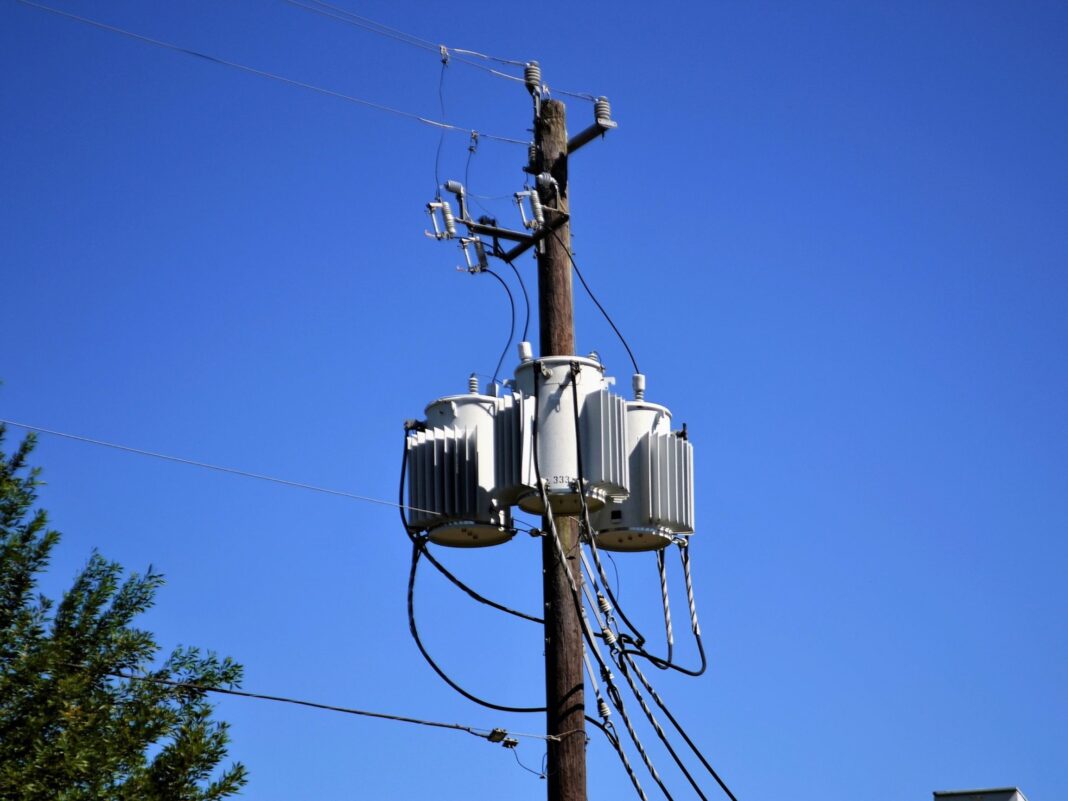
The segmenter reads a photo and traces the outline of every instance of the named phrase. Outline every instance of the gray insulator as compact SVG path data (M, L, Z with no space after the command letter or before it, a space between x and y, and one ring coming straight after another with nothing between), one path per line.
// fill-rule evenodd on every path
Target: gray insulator
M634 373L632 380L632 384L635 402L644 400L646 385L646 379L644 375L639 373Z
M611 120L611 107L607 98L602 96L595 101L594 106L595 120L600 121L604 120L605 121Z
M604 615L609 615L612 611L612 607L610 603L603 594L598 594L597 597L598 605Z
M531 168L535 167L537 160L538 151L536 145L532 143L528 147L528 163Z
M597 700L598 712L602 720L607 720L611 717L611 712L606 701L602 697Z
M455 219L450 206L447 202L442 202L442 214L447 235L453 238L456 234L456 228Z
M473 373L469 376L468 383L468 387L469 393L475 395L479 394L479 381L477 375Z
M540 93L542 78L540 67L537 61L531 61L525 66L524 73L524 80L527 87L532 95L539 95Z
M543 207L537 192L533 192L530 196L531 206L532 212L539 225L543 225L545 221Z

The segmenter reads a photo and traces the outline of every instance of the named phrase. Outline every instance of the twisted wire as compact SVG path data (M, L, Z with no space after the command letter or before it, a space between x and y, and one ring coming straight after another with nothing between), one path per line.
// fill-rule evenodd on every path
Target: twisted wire
M668 585L668 580L666 566L666 562L663 550L661 548L656 554L660 582L665 623L667 650L667 661L672 662L674 639L673 634Z
M737 801L736 797L724 781L711 765L703 754L676 719L655 689L642 672L633 659L626 657L631 667L637 675L639 680L675 729L682 737L691 750L729 798L733 801Z
M202 59L212 63L332 97L348 102L410 119L434 128L471 134L473 130L426 118L416 114L301 81L156 39L30 0L15 0L23 5L76 21L86 25L118 34L160 48ZM527 146L527 141L481 132L483 137L506 143Z
M540 404L539 391L540 365L536 362L533 367L534 421L532 430L535 476L538 484L550 529L548 533L568 581L572 598L580 620L585 640L599 667L607 695L623 721L630 737L638 751L647 770L668 801L672 801L672 797L652 762L633 727L611 673L598 648L575 578L572 573L557 530L545 483L541 477L538 451ZM594 614L598 615L598 609L594 606Z

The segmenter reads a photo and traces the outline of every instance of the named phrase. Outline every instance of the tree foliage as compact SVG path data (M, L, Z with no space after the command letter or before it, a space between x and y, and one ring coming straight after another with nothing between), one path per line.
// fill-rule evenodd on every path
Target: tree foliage
M3 452L4 427L0 424L0 799L77 801L103 799L150 801L197 801L230 797L246 783L246 770L239 762L218 771L229 741L227 724L211 720L212 707L203 691L184 685L235 686L243 673L239 664L193 648L178 648L159 666L153 667L159 649L151 633L130 625L136 616L151 606L163 578L152 570L124 577L122 568L94 552L58 605L36 592L37 577L46 567L60 534L48 528L47 513L35 505L39 471L26 463L35 441L29 436L10 456Z

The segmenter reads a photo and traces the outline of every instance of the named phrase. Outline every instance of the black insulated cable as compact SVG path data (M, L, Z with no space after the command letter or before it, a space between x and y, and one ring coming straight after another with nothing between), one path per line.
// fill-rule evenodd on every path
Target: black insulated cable
M624 337L610 316L594 294L586 281L571 252L564 244L555 230L550 229L551 234L567 255L573 269L583 286L586 292L622 343L631 361L636 375L641 373L632 350Z
M414 591L419 560L426 542L418 537L413 543L413 549L407 596L408 619L410 632L417 647L424 659L440 678L454 690L467 699L481 706L503 712L522 713L541 713L546 711L545 707L516 707L493 703L470 693L449 677L430 655L423 644L418 631L414 607Z
M510 324L509 335L506 346L502 351L496 366L492 379L492 384L496 384L504 361L511 347L514 340L515 328L515 308L514 297L506 282L502 279L500 275L491 269L483 267L480 271L488 274L494 277L501 285L504 289L508 298L510 309Z
M537 623L544 623L543 619L511 608L483 596L458 578L440 563L427 548L423 548L423 555L442 575L457 587L475 600L498 610L522 619ZM404 439L399 487L398 507L403 527L413 544L418 538L410 531L405 512L407 507L404 503L404 494L408 455L407 438L407 432Z

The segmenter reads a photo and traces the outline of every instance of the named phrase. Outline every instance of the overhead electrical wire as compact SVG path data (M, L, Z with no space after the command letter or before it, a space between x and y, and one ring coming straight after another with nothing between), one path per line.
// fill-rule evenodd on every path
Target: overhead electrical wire
M531 312L531 305L530 300L525 282L521 274L518 269L512 261L506 261L509 267L511 268L517 279L524 297L525 313L525 318L521 341L529 341L528 336Z
M514 732L500 728L488 729L459 724L429 720L383 712L379 712L289 697L245 691L236 689L167 679L159 676L141 675L107 670L104 674L111 677L162 685L180 689L290 704L351 715L459 731L493 742L502 742L507 738L526 738L547 741L558 741L561 737L554 735ZM81 669L91 669L91 666L75 663L62 663L66 666Z
M417 648L425 660L438 676L455 691L465 698L481 706L503 712L518 713L539 713L547 711L545 707L518 707L499 704L484 699L464 689L443 670L432 657L423 644L417 627L414 604L414 594L418 564L422 552L425 546L425 539L413 537L413 548L407 595L407 602L409 629Z
M401 42L433 52L439 50L439 45L421 38L362 16L322 0L309 0L309 2L300 2L300 0L285 0L288 4L316 13L336 19L344 19L354 25L379 35L394 39Z
M632 350L613 320L591 290L569 249L564 244L555 230L550 229L550 232L567 255L575 272L586 292L609 324L623 345L632 363L635 373L641 373Z
M498 704L483 699L464 689L443 670L432 657L422 642L417 625L414 603L414 593L419 559L426 552L427 538L418 536L410 530L405 512L406 507L403 503L403 496L408 457L407 436L406 430L399 486L399 506L402 525L413 546L407 593L407 611L410 634L420 653L428 664L448 686L467 699L481 706L499 711L521 713L545 712L545 707L515 707ZM455 584L479 600L484 599L449 573L434 560L433 564ZM489 604L530 620L530 616L507 609L497 604Z
M463 582L440 563L433 555L428 548L424 547L423 555L443 576L473 599L484 604L516 617L540 624L544 623L543 619L511 608L487 598L483 596ZM405 511L416 508L404 505L404 498L405 480L407 472L408 454L407 433L406 431L403 446L397 505L403 528L413 543L417 539L410 529Z
M446 71L448 64L448 58L443 55L441 59L441 67L438 84L438 94L441 118L441 122L446 122L447 118L445 105L444 86ZM445 129L441 129L435 157L435 196L440 198L440 189L442 185L440 179L440 165L441 155L445 137Z
M284 0L290 5L333 19L426 51L439 53L466 65L483 71L496 77L514 82L525 83L525 77L507 73L479 63L468 56L512 67L525 67L532 62L503 58L463 48L455 48L427 40L381 23L323 0ZM595 103L598 98L591 93L554 89L544 86L546 94L556 93Z
M273 483L390 507L398 507L397 503L382 499L290 480L165 454L42 427L0 418L0 424L10 425L30 431L68 439L171 462ZM416 509L414 510L427 512L431 510Z
M503 362L511 348L514 339L516 318L514 297L507 283L502 279L500 275L491 269L483 267L480 271L488 274L492 276L499 282L506 292L509 303L510 311L510 323L509 336L505 347L502 351L496 366L492 379L492 383L496 386Z
M632 658L624 654L637 676L652 698L687 744L691 750L729 798L733 801L738 800L732 791L686 732Z
M431 52L446 54L470 66L492 73L499 77L522 82L522 78L497 71L462 56L471 56L509 66L524 67L527 62L501 58L462 48L451 48L443 44L433 42L386 25L323 0L284 0L289 4L334 20L340 21L376 34Z
M428 118L415 113L406 111L260 69L156 39L134 32L29 0L15 0L23 5L76 21L86 25L118 34L164 49L199 58L215 64L227 67L366 107L412 120L437 129L472 134L471 129ZM528 141L482 132L480 136L500 142L528 146Z

